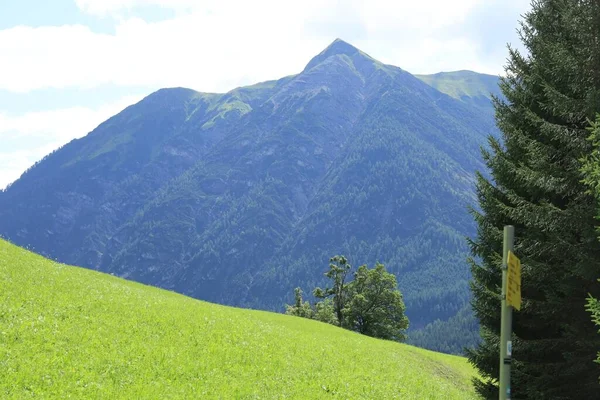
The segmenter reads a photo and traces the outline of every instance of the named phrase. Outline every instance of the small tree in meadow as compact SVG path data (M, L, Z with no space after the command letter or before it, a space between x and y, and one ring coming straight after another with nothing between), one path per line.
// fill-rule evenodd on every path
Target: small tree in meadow
M383 264L377 263L375 268L369 270L366 265L360 266L354 275L355 279L348 287L349 299L343 311L343 325L349 329L369 336L396 341L402 341L406 339L405 331L408 327L409 321L405 314L405 307L401 293L398 289L396 277L392 274L387 272Z
M295 288L295 304L287 307L286 314L305 317L336 325L373 337L403 342L406 338L405 332L409 323L405 313L405 306L394 275L387 272L383 264L377 263L374 269L370 269L365 265L360 266L354 274L354 281L346 282L347 276L352 267L344 256L336 256L330 259L329 271L324 275L332 281L331 286L324 289L318 287L313 291L313 295L321 300L312 308L308 301L303 301L301 289Z

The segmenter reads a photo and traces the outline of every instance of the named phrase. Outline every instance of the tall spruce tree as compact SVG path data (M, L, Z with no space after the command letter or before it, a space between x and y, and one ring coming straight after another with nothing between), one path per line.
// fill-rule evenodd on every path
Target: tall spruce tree
M516 399L591 399L600 397L599 368L593 361L600 344L600 337L585 309L588 295L600 296L600 243L597 239L596 201L582 183L581 160L592 150L586 129L588 122L600 109L600 1L543 0L532 2L532 10L524 15L520 31L521 39L529 54L525 55L511 48L501 88L506 100L495 99L497 124L502 132L501 141L490 137L490 150L483 153L491 175L491 181L479 173L477 184L479 209L473 211L478 227L477 236L471 240L473 308L482 328L482 343L468 355L484 379L476 382L477 389L486 399L496 399L498 395L502 227L509 223L516 227L515 251L522 260L522 309L513 314L513 357L511 381L512 397Z
M582 171L584 175L584 181L589 187L590 193L597 198L598 208L597 218L600 220L600 114L598 114L595 121L592 121L589 129L591 133L589 139L593 147L591 154L584 158L583 163ZM587 309L591 314L593 322L600 328L600 300L591 296L588 300ZM596 362L600 364L600 348L599 350ZM600 226L597 233L600 235Z

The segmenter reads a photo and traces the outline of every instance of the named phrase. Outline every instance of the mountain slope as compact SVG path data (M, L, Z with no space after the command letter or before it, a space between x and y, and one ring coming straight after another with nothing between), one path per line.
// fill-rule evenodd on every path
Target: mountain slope
M98 264L108 239L122 223L133 216L163 185L195 164L205 151L224 136L231 125L250 110L256 99L261 101L270 94L270 84L255 89L251 87L226 94L204 94L181 88L160 90L108 120L82 139L76 139L46 157L27 171L0 196L0 205L11 205L12 210L2 214L1 234L65 261L89 266Z
M490 101L493 96L504 98L498 85L499 81L499 76L483 74L462 70L464 71L442 72L430 75L415 75L415 76L436 89L452 97L463 101L469 104L483 109L489 112L493 113L494 110Z
M374 339L310 320L278 314L218 306L95 272L59 264L0 240L0 394L3 399L50 398L259 398L291 398L314 399L330 396L342 398L463 399L475 398L470 381L475 374L466 359L427 351L401 344Z
M383 64L339 39L312 60L300 74L222 94L203 94L185 89L167 89L155 93L102 124L87 136L67 145L32 168L0 196L0 235L61 261L100 270L214 302L281 311L297 285L307 291L322 283L329 257L344 253L354 265L381 261L398 276L413 329L421 329L437 320L448 321L468 308L469 299L465 236L474 234L474 226L466 207L474 203L473 170L483 169L478 148L495 129L492 116L469 104L440 92L399 68ZM457 352L472 341L434 345ZM461 321L472 330L470 317Z

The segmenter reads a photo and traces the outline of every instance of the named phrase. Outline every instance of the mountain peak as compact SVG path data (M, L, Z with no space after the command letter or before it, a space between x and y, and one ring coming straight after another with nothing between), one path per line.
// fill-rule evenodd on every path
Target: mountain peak
M361 53L361 51L355 47L348 43L338 38L337 38L327 47L310 61L305 68L304 71L307 71L314 67L328 58L337 55L343 55L352 56L357 53Z
M351 55L359 51L361 51L350 44L339 38L337 38L320 54L326 53L330 55L342 54Z

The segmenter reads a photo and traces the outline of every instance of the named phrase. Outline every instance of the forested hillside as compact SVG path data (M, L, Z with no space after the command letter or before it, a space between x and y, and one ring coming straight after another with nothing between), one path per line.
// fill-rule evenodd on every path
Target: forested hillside
M470 92L479 104L485 88L470 89L467 80L453 84L467 94L458 96L430 80L434 88L400 68L381 63L339 39L314 58L300 74L219 94L205 94L182 88L160 90L103 123L91 133L50 154L0 194L0 235L60 261L99 270L218 303L283 311L297 285L307 289L319 285L330 256L344 253L353 265L383 263L397 276L417 344L456 353L477 340L476 326L469 308L467 245L464 237L475 234L475 224L466 208L476 202L474 171L484 169L479 149L496 130L493 117L471 101Z

